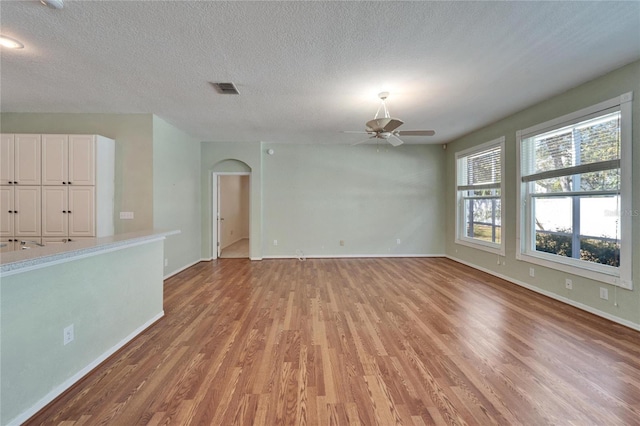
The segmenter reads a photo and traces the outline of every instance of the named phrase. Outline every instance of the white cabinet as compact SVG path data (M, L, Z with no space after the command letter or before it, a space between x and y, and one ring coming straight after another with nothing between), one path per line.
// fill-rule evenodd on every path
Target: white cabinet
M60 186L52 186L50 187L44 186L42 192L42 237L68 237L68 188Z
M0 186L0 237L12 237L14 234L14 187L6 186Z
M37 186L1 186L0 191L0 236L5 237L40 237L41 233L41 187Z
M13 251L19 249L19 244L18 239L11 237L13 238L8 238L0 237L0 253L3 253Z
M40 185L41 181L41 135L31 134L0 134L0 185Z
M93 135L66 135L48 134L42 136L42 185L84 185L93 186L96 182L95 172L96 166L96 140L100 137Z
M58 237L45 237L43 238L42 239L42 244L46 246L53 245L64 244L68 242L74 242L86 240L90 240L94 239L91 237L87 238L88 237L64 237L66 238Z
M0 237L6 240L4 250L16 247L16 241L27 237L31 242L44 236L43 243L48 244L62 243L73 240L114 235L114 203L115 141L97 135L17 134L2 134L0 148Z
M42 237L92 237L96 235L95 218L95 187L89 186L68 187L60 186L44 186L42 192Z

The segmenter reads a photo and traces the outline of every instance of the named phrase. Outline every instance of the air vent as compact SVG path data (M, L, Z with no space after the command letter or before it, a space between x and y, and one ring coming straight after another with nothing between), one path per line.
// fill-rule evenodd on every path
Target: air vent
M226 83L211 83L218 93L223 94L232 94L236 95L240 94L234 83L230 82Z

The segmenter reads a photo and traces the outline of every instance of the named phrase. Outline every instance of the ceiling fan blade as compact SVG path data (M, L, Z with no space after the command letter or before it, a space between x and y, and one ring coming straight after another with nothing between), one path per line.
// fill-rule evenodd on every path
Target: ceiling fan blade
M375 135L368 138L351 144L353 146L361 144L369 141L376 138L376 136Z
M394 134L392 134L387 140L392 146L396 147L403 144L404 142Z
M392 118L385 126L384 124L383 131L386 132L391 132L403 124L402 120Z
M398 131L393 133L402 136L431 136L435 135L435 131L431 130L409 130L405 131Z

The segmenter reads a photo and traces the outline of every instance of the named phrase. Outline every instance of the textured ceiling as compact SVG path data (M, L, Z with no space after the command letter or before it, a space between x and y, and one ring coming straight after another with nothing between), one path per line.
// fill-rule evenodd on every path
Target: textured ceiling
M19 51L2 50L0 74L0 105L3 112L153 113L204 141L257 141L299 143L350 143L362 137L343 133L339 130L361 130L378 108L377 92L391 91L388 103L391 115L406 121L400 130L435 129L436 137L405 137L408 143L444 143L526 107L640 58L640 2L285 2L137 1L65 1L64 10L53 10L32 1L0 2L1 33L20 40L26 47ZM242 95L219 95L208 83L234 81Z

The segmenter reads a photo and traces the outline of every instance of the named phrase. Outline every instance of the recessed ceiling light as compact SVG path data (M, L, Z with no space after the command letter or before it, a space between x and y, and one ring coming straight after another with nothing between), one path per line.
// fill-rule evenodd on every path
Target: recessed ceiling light
M62 0L40 0L40 3L54 9L62 9L64 5Z
M0 35L0 44L1 46L13 49L19 49L24 48L24 45L18 41L9 37L2 35Z

